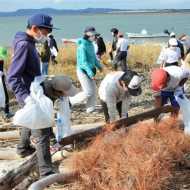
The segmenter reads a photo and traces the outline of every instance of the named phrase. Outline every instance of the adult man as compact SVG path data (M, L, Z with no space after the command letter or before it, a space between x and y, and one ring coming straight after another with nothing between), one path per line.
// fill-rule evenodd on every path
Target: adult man
M117 28L113 28L109 31L112 33L113 39L111 49L109 53L111 61L113 61L114 57L114 55L113 55L117 48L118 36L119 30Z
M123 72L124 70L124 73L127 69L127 52L129 47L128 44L128 40L124 38L124 36L120 31L118 34L118 41L116 47L116 55L113 62L114 68L116 71L119 65L120 66Z
M8 81L9 85L14 92L19 103L22 107L26 103L29 97L30 91L30 86L35 77L41 75L40 70L40 62L38 53L35 46L36 42L40 43L44 43L47 39L47 35L52 31L53 27L52 23L52 19L50 16L43 14L36 14L29 18L28 21L26 32L18 32L15 37L13 45L14 53L12 60L12 64L11 65L8 72ZM50 128L35 130L32 131L32 135L36 140L36 146L38 162L39 170L41 177L49 175L53 173L52 163L51 159L50 150L50 139L49 139L51 132L51 125ZM21 137L20 142L17 147L17 153L22 157L28 156L36 150L30 146L30 139L31 131L26 128L22 128L21 133Z
M174 96L180 93L184 94L183 93L183 86L189 77L189 72L186 70L180 67L176 66L171 66L169 67L161 68L153 70L152 74L151 75L151 87L155 94L154 93L155 99L155 106L158 108L167 104L168 100L170 100L171 104L173 107L173 111L172 116L176 117L178 114L179 110L179 106Z
M129 70L125 72L120 71L114 72L109 73L100 84L99 93L99 95L103 109L105 117L106 122L108 123L113 121L119 118L128 116L128 109L131 95L132 96L136 96L140 95L142 91L141 89L142 77L137 74L136 72ZM118 115L116 112L118 111L119 115L119 117L116 115Z

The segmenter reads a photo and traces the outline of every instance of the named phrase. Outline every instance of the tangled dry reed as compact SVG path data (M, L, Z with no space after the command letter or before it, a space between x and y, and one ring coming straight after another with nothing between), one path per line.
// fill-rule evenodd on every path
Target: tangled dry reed
M117 131L119 132L108 131L98 136L90 146L86 150L76 153L69 161L74 169L79 173L76 181L69 189L85 190L89 189L90 190L159 190L163 188L171 177L172 170L175 166L176 163L183 159L185 153L189 152L190 146L190 138L185 136L179 126L178 122L171 119L157 124L153 122L146 122L138 123L128 131L123 130Z

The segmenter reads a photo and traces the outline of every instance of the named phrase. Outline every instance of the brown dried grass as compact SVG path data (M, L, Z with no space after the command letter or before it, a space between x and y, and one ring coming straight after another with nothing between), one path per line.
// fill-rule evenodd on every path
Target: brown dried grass
M160 190L168 181L170 179L172 170L177 162L183 159L184 153L188 152L190 147L190 139L184 135L182 131L180 130L178 122L171 120L167 120L157 124L150 122L142 122L137 124L126 133L123 129L117 132L108 131L98 136L90 146L85 150L77 153L69 160L68 160L71 165L78 173L78 178L74 184L68 189L87 190L87 189L94 190Z

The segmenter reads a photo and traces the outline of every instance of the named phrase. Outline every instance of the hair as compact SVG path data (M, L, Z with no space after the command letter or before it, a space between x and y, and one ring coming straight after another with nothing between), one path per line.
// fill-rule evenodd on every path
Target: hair
M123 81L127 87L127 84L128 86L130 82L133 77L133 76L138 75L138 73L134 71L130 70L128 70L120 77L119 81Z
M117 35L119 32L120 31L116 28L112 28L110 31Z
M83 39L88 40L89 40L89 38L91 37L86 34L84 34Z

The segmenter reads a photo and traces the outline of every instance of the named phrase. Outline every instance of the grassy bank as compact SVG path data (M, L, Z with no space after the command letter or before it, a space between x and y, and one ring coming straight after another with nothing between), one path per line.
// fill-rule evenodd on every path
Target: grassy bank
M157 44L144 44L142 45L131 45L130 50L129 48L129 53L128 58L129 56L128 63L130 68L133 68L147 71L156 61L160 52L161 47ZM74 79L76 79L76 46L74 45L68 44L61 47L60 48L59 54L57 59L59 64L55 65L51 65L50 63L50 70L49 70L51 75L60 74L65 74L70 76ZM103 61L102 61L105 66L105 70L110 69L109 57L108 54L104 56ZM9 52L9 56L7 61L6 68L7 69L11 61L11 49ZM107 48L109 51L109 46Z

